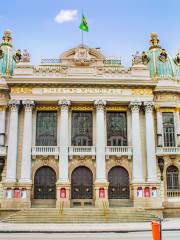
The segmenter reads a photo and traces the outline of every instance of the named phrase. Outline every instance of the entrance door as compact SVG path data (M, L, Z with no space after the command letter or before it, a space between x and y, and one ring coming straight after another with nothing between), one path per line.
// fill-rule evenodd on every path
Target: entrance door
M86 167L82 166L83 167L78 167L72 172L71 181L71 198L74 199L92 199L93 197L93 175L91 171Z
M129 199L129 175L126 169L122 167L118 166L116 167L114 167L110 170L108 175L109 185L108 193L109 199Z
M34 198L37 199L55 199L56 197L56 176L55 171L51 168L47 166L46 166L39 168L36 172L34 180Z

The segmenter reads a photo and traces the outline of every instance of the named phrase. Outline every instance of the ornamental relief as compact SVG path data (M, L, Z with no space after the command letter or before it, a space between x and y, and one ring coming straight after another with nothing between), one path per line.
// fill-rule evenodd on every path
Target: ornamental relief
M106 173L108 178L108 174L110 170L110 169L116 166L120 166L125 168L128 172L129 173L129 177L131 180L132 172L132 162L129 161L127 157L121 156L123 157L116 157L111 156L109 159L109 160L106 161Z
M52 156L46 156L48 157L43 156L40 156L36 157L36 158L32 160L32 178L34 181L34 177L36 172L40 167L47 166L51 167L56 173L56 179L60 178L59 177L59 171L58 160L57 160Z
M76 156L72 158L73 159L69 161L69 166L68 170L69 174L69 178L71 181L71 176L74 169L80 166L84 166L88 168L92 171L93 175L93 181L95 181L96 175L96 164L94 160L90 157L86 156L81 158L81 157Z

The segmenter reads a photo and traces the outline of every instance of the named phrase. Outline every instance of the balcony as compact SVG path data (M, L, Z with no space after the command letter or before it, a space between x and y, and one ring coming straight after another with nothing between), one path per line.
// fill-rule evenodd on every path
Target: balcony
M93 146L70 146L69 149L69 155L72 156L76 155L77 156L95 156L96 154L96 148Z
M124 156L122 155L127 156L132 156L132 147L130 146L107 146L106 149L106 155L109 156L113 156L111 155L116 156Z
M156 154L159 155L171 155L180 154L180 147L157 147L156 150Z
M32 154L33 156L44 155L48 156L49 155L59 155L59 150L58 146L33 146L32 149Z
M6 156L7 152L7 147L5 146L0 146L0 156Z
M176 189L178 190L168 190L167 193L167 197L172 198L179 198L180 196L180 189Z

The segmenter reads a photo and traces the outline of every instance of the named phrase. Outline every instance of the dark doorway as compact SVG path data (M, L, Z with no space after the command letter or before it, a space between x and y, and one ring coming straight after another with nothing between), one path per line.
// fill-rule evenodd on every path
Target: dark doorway
M109 172L108 177L109 184L108 195L109 199L129 199L129 175L126 169L122 167L118 166L117 167L113 167Z
M71 198L74 199L92 199L93 197L93 175L91 171L91 170L86 167L82 166L83 167L78 167L72 172L71 181Z
M55 199L56 197L56 175L55 171L51 168L47 166L46 166L39 168L36 172L34 180L34 198L37 199Z

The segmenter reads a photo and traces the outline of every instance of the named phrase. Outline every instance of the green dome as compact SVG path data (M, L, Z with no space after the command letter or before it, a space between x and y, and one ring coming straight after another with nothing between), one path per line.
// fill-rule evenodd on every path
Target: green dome
M156 33L152 33L151 35L151 39L150 41L151 45L149 49L150 50L145 53L143 51L143 54L144 56L149 69L151 78L180 78L180 65L177 61L177 54L176 59L174 59L167 53L165 49L162 49L159 45L159 40Z

